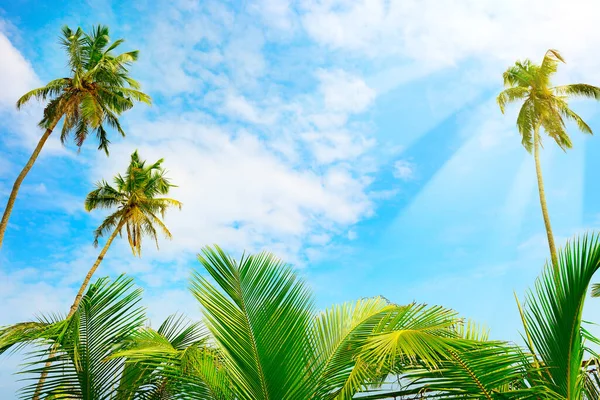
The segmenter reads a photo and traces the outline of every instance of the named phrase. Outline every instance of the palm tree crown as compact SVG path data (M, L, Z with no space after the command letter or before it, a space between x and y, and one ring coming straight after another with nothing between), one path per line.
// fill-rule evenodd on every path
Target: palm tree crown
M154 239L158 248L157 227L167 238L171 238L171 233L158 215L164 218L164 214L169 207L174 206L180 208L182 204L178 201L170 198L156 196L168 194L169 190L174 186L165 176L166 170L161 166L163 158L148 166L145 161L140 159L137 150L131 156L130 163L124 176L119 174L114 178L115 186L112 186L105 181L98 182L96 189L89 193L85 201L85 209L89 211L99 208L104 208L108 209L116 207L116 211L105 218L101 225L95 230L95 246L98 242L98 239L113 230L121 231L125 227L130 246L134 255L141 255L142 236L146 235Z
M592 130L581 117L570 109L567 101L569 97L578 96L600 100L600 88L586 84L573 84L561 86L552 86L551 77L556 73L559 62L565 61L557 50L548 50L540 66L528 60L518 61L504 72L503 76L504 84L507 88L498 95L497 101L503 114L506 104L517 101L523 101L517 120L517 126L522 137L522 145L531 153L534 143L534 131L542 126L547 134L564 150L572 147L572 142L566 130L565 122L569 120L574 121L582 132L591 134Z
M74 32L68 26L63 27L61 42L67 53L71 76L52 80L43 87L32 90L21 97L17 103L17 108L21 107L34 97L43 101L48 100L40 125L44 129L51 129L64 117L61 140L64 144L70 133L74 133L75 142L78 147L82 146L90 131L94 130L99 142L99 148L108 153L109 142L105 128L105 124L117 130L121 135L125 135L118 118L121 113L133 107L135 100L150 104L151 98L141 91L139 83L128 75L128 66L138 58L138 51L132 51L114 55L113 51L125 41L120 39L110 43L108 27L99 25L93 28L91 33L84 33L80 27Z

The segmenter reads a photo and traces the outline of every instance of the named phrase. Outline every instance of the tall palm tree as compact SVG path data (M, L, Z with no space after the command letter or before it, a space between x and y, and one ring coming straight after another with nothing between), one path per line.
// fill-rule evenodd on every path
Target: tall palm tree
M96 189L88 194L85 201L85 210L90 211L97 209L108 209L117 208L114 212L105 218L101 224L95 231L94 245L98 245L98 239L110 233L104 246L95 262L88 272L82 284L71 308L70 315L74 312L91 278L103 259L114 239L125 229L129 244L134 255L141 256L142 236L147 236L154 240L158 249L158 230L167 238L172 238L171 233L162 220L169 207L177 207L181 209L182 204L177 200L163 196L168 194L173 185L166 176L166 171L162 166L163 158L147 166L146 161L141 160L137 150L130 156L130 163L124 176L118 174L114 179L115 187L104 181L99 182Z
M168 239L172 237L170 232L161 219L169 207L174 206L181 208L181 203L174 199L158 196L167 194L173 186L165 176L166 172L162 166L163 158L150 165L139 158L137 151L132 154L125 176L117 175L114 179L116 188L104 181L99 182L96 189L89 193L85 201L85 209L89 211L100 208L112 208L116 207L116 211L105 218L101 225L96 229L94 243L97 247L99 237L111 232L105 244L95 262L84 279L66 318L68 320L73 316L92 277L116 236L125 228L131 249L134 255L141 255L142 236L146 235L154 239L158 249L157 227ZM40 390L44 382L53 356L51 352L46 370L42 372L39 384ZM39 399L39 391L34 394L34 400Z
M79 27L75 32L66 26L62 28L61 43L67 53L70 76L52 80L43 87L32 90L21 97L16 104L18 109L34 98L47 102L39 126L45 131L28 161L15 181L0 223L0 248L20 186L35 162L47 140L62 119L63 123L60 139L64 143L73 133L75 144L81 148L90 132L94 132L99 142L98 149L104 150L108 154L109 141L106 126L112 127L124 136L124 132L120 125L118 118L123 112L133 107L135 101L150 104L151 100L149 96L140 91L140 84L130 77L128 68L138 57L138 51L130 51L116 55L112 52L123 43L122 38L110 43L108 27L99 25L86 34Z
M600 88L586 84L573 84L561 86L552 86L551 79L557 70L559 62L565 61L557 50L548 50L539 66L529 60L518 61L504 72L503 78L506 89L499 94L497 98L498 105L504 114L506 104L517 101L522 101L522 105L517 118L517 126L522 138L522 144L529 153L533 152L534 156L540 201L550 252L552 265L558 269L558 258L545 196L544 186L539 156L539 151L542 144L540 129L543 129L550 138L555 141L560 148L565 151L573 146L566 129L566 121L574 121L582 132L592 134L592 130L579 115L570 109L568 102L569 97L585 97L600 100Z
M33 375L32 380L42 371L47 371L48 377L39 389L40 394L49 399L75 398L85 400L107 399L130 400L137 399L158 400L176 398L188 388L182 379L170 380L160 371L168 369L172 375L183 375L176 365L168 363L158 366L127 359L117 353L125 350L160 346L165 351L183 354L201 350L206 340L206 332L199 323L188 323L181 317L171 316L156 330L144 326L146 318L144 309L140 305L142 290L133 288L133 279L122 276L113 281L103 278L91 285L82 300L76 313L69 320L53 317L17 324L0 330L0 353L26 345L38 345L31 354L36 360L28 364L23 373ZM22 390L23 398L29 398L38 390L38 383L32 383ZM56 350L49 352L48 345Z
M407 375L406 379L414 379L408 391L400 391L393 393L398 396L419 391L424 398L465 399L527 399L596 400L600 394L600 380L598 376L596 354L589 344L599 344L600 340L592 335L585 327L582 317L584 304L593 275L600 269L600 235L585 236L569 243L559 254L559 277L555 276L556 270L548 263L532 289L528 292L523 307L518 303L523 325L527 349L521 353L500 348L490 351L486 343L482 344L482 350L456 352L456 357L451 356L439 364L439 369L417 371ZM372 396L365 399L382 398ZM507 374L507 369L513 373Z

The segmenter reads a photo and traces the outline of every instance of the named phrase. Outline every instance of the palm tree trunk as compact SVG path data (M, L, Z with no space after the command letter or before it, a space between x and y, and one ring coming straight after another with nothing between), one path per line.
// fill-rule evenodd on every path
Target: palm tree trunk
M79 290L67 316L66 320L72 317L79 306L83 295L94 273L99 266L113 241L123 226L125 221L123 219L108 239L92 267L88 272ZM32 400L39 400L43 384L47 378L48 370L53 361L47 361L39 380ZM54 345L48 358L51 359L55 356L58 346Z
M20 173L15 181L0 223L0 249L2 248L3 240L10 216L19 190L22 183L26 176L33 166L47 140L58 122L59 118L48 127L40 139L28 161Z
M558 259L552 230L546 200L543 180L539 156L540 139L539 136L539 125L534 128L534 155L539 194L541 207L546 231L550 251L551 259L555 274L555 278L558 279L559 274Z

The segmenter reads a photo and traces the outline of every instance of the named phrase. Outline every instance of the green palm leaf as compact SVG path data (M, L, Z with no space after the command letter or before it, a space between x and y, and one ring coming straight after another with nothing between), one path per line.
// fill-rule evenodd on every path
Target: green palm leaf
M545 368L549 387L564 399L581 398L584 388L582 365L585 353L584 340L581 323L584 302L592 277L600 266L600 243L597 235L586 235L567 244L559 256L560 274L557 278L553 269L547 266L536 282L535 289L528 293L524 309L528 332L532 339L533 345Z
M317 379L315 391L312 398L318 399L339 396L343 398L351 397L354 393L360 390L365 383L380 377L380 373L374 373L372 368L366 368L360 363L356 366L358 352L382 321L396 307L384 299L379 298L364 299L351 303L346 303L328 308L317 316L314 323L315 351L316 359L313 366Z
M312 386L306 383L308 371L306 366L310 358L310 338L308 334L312 319L312 297L305 286L289 268L279 260L266 253L242 257L238 263L217 247L215 249L205 248L199 259L217 285L216 287L204 277L196 273L192 278L191 289L203 308L207 325L220 348L238 399L264 399L309 398ZM284 363L280 354L286 354Z
M41 387L41 397L54 398L79 398L87 400L111 398L119 384L123 361L116 359L107 359L114 351L124 344L133 333L141 327L145 318L144 311L139 305L141 290L133 288L132 279L121 277L113 281L102 279L90 286L75 314L68 320L46 324L45 329L41 325L34 329L33 324L24 330L25 324L19 324L1 332L0 343L6 344L7 337L15 341L7 335L7 331L14 335L16 328L24 333L20 343L56 344L58 351L49 359L49 351L46 346L32 352L31 356L36 360L29 363L23 373L37 375L46 370L47 376ZM32 384L24 388L21 394L23 398L31 398L38 386L35 376ZM46 365L46 361L52 361L52 365Z

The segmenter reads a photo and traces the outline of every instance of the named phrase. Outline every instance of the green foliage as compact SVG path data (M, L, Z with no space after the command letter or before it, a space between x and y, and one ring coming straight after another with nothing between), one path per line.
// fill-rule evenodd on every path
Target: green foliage
M117 347L122 346L125 341L136 329L141 328L145 318L143 309L138 305L141 298L141 290L133 288L132 279L122 277L112 282L102 278L90 287L76 312L70 319L39 322L35 333L31 330L24 332L22 327L32 323L20 324L0 330L0 342L4 348L21 343L37 343L42 347L30 354L34 360L27 364L24 373L36 376L46 369L49 375L42 387L42 397L59 398L106 399L119 381L119 372L123 366L123 360L105 360ZM22 390L22 398L31 398L37 386L37 379L32 379L33 383ZM58 350L52 359L52 365L45 367L48 357L48 347L52 344L56 344ZM18 335L22 335L19 341Z
M95 246L99 238L116 229L120 232L122 228L125 228L131 249L134 255L141 255L142 236L148 236L154 240L158 249L158 242L157 229L161 231L166 238L171 238L171 233L163 222L160 217L164 218L166 210L172 206L181 208L181 203L173 199L159 196L168 194L173 185L166 177L166 171L162 166L163 158L148 166L139 156L136 150L131 156L130 163L124 176L119 174L114 179L115 187L104 181L99 182L96 189L88 194L85 201L85 210L90 211L96 209L106 209L117 208L115 212L106 217L102 223L95 231Z
M517 120L517 126L521 135L523 145L530 153L534 145L534 135L539 127L543 127L549 137L553 139L561 149L565 150L572 147L572 142L566 130L566 121L574 121L582 132L592 134L591 128L585 123L581 117L570 109L567 101L569 97L582 97L600 100L600 88L585 84L576 84L552 87L551 78L557 71L559 62L565 62L557 50L548 50L540 65L534 64L530 60L518 61L503 74L504 84L507 88L498 95L497 102L503 114L507 105L512 102L523 101Z
M36 345L36 349L30 352L30 361L21 373L30 376L33 383L25 387L21 393L22 398L31 398L38 384L37 376L45 369L49 374L42 384L41 393L42 398L51 399L74 398L87 400L104 399L131 400L135 399L162 400L199 397L186 397L193 387L183 379L172 380L166 377L164 371L168 371L171 376L184 376L180 360L182 355L202 349L206 339L206 332L198 323L188 323L183 317L171 316L155 331L143 325L146 319L144 309L139 306L142 290L133 288L133 279L120 277L113 281L103 278L91 285L73 316L67 320L54 317L34 322L22 323L0 329L0 351L17 350L27 345ZM157 349L162 349L172 355L159 363L154 362ZM48 366L49 346L56 344L57 350Z
M372 386L379 386L390 372L414 363L433 365L452 342L460 342L455 329L461 322L454 312L443 308L412 304L405 306L394 305L380 298L365 299L332 307L320 313L314 313L312 295L291 268L267 253L243 257L237 262L217 247L204 249L200 260L214 282L199 274L194 275L191 286L192 292L202 305L207 326L221 354L230 379L234 399L348 399Z
M39 124L42 128L51 130L63 118L61 137L63 144L72 133L75 143L79 148L83 145L90 132L94 132L98 140L98 148L108 154L110 141L106 130L107 125L118 131L121 135L126 136L118 119L123 112L132 108L135 102L151 103L150 97L141 91L139 83L130 77L128 68L138 57L138 51L125 52L117 55L112 53L125 41L120 39L110 43L108 27L99 25L86 34L80 27L75 32L65 25L62 30L61 44L67 53L70 76L51 80L43 87L32 90L21 97L16 103L19 109L33 98L46 102L43 117Z
M598 235L587 235L570 243L560 252L558 280L555 269L548 264L527 297L521 312L529 354L514 345L493 341L452 342L454 349L447 350L437 364L437 368L409 370L403 377L408 382L405 388L392 394L398 396L419 394L424 398L465 399L587 399L597 399L600 387L594 352L586 346L586 342L599 343L582 325L582 312L585 298L593 275L600 267L600 240ZM465 338L483 339L486 337L469 333ZM379 395L371 395L365 399L386 398ZM586 362L586 357L593 357Z
M560 254L560 275L558 281L553 269L547 266L536 282L534 290L528 293L524 309L527 333L531 337L534 349L544 367L543 384L555 393L561 399L587 398L585 391L586 375L583 368L586 351L585 331L582 325L582 314L585 298L593 275L600 267L600 244L598 235L587 235L568 244Z
M243 256L237 261L217 247L204 249L199 259L209 276L193 273L190 286L204 313L204 323L190 323L181 317L171 316L156 330L143 326L144 312L139 306L140 290L133 290L131 280L122 277L113 282L103 279L91 286L74 315L66 320L55 316L36 321L17 324L0 330L0 353L32 344L40 346L31 355L36 359L27 365L25 373L38 374L49 371L41 392L48 398L117 399L310 399L317 400L350 399L383 399L392 396L450 399L595 399L600 392L596 356L586 343L600 344L582 325L583 304L592 277L600 266L600 238L593 234L574 241L560 252L558 286L554 268L548 264L519 310L524 324L527 351L513 344L488 340L488 331L470 321L465 322L450 309L419 304L397 305L380 298L363 299L331 307L321 312L315 312L311 292L293 269L268 253ZM402 387L393 389L382 387L394 375ZM34 383L22 391L24 397L30 396L36 388ZM46 365L52 344L59 350Z

